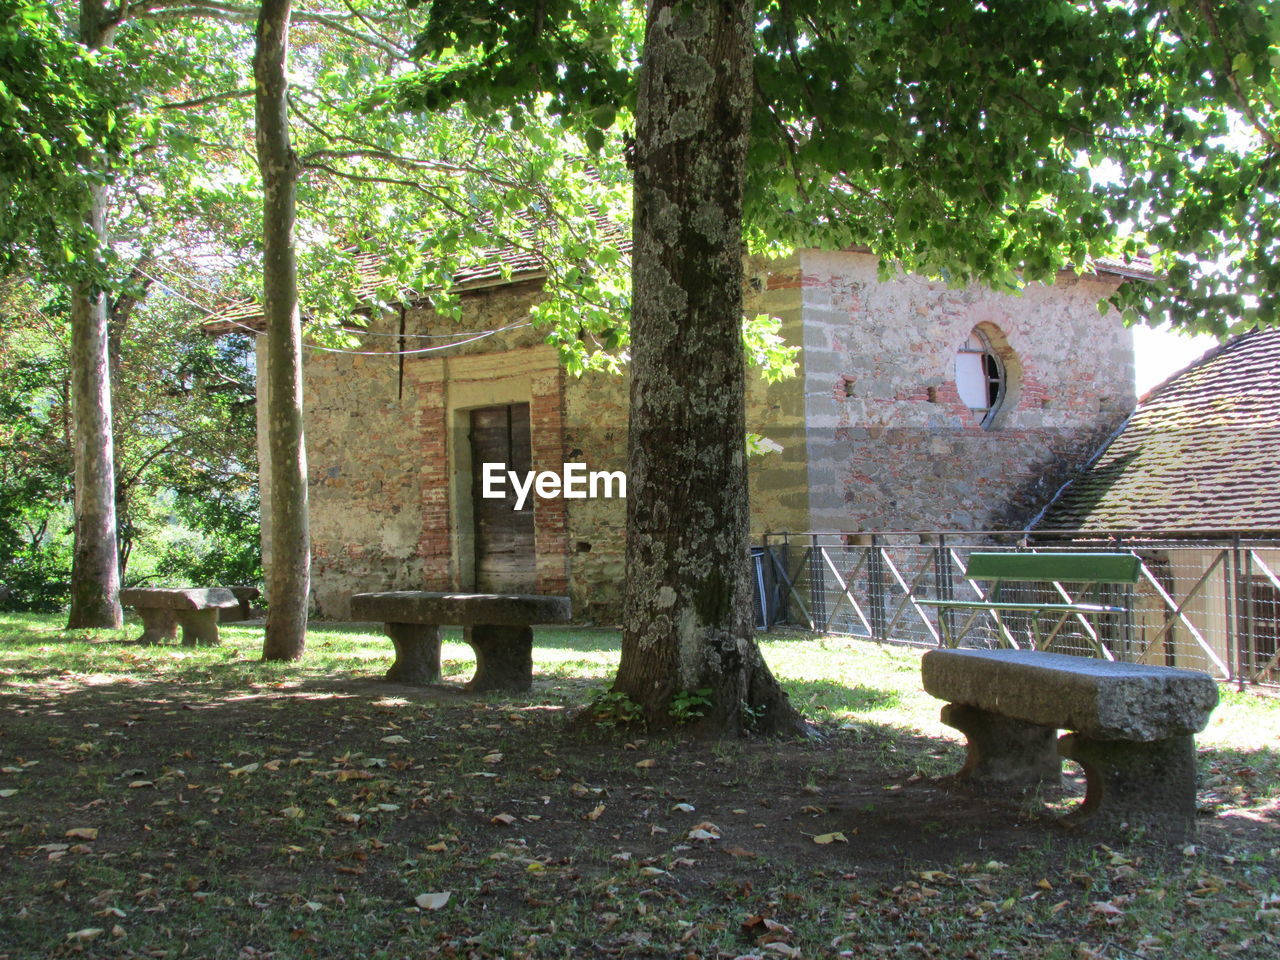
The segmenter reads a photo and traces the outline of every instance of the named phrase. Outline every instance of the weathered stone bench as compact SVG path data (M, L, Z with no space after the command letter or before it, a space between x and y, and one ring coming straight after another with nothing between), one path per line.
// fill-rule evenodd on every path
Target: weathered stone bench
M572 615L569 597L514 594L472 594L402 591L396 592L356 594L351 599L351 619L381 621L395 648L395 661L386 674L387 679L407 684L428 684L440 681L440 625L459 625L464 627L464 639L476 654L476 673L465 689L476 691L500 690L525 691L532 687L532 624L567 623Z
M119 591L119 598L122 605L134 607L141 619L145 630L137 642L144 643L156 643L174 640L180 625L183 645L216 644L220 642L218 626L220 610L240 610L240 601L228 588L212 588L130 588Z
M1175 840L1194 832L1196 808L1194 734L1204 728L1219 696L1214 679L1201 672L1033 651L937 649L923 654L922 676L925 692L948 702L942 709L942 721L966 734L969 756L958 776L974 782L1026 788L1061 785L1062 756L1077 761L1084 770L1087 786L1085 802L1065 820L1071 825L1126 823ZM1058 740L1057 730L1071 731Z

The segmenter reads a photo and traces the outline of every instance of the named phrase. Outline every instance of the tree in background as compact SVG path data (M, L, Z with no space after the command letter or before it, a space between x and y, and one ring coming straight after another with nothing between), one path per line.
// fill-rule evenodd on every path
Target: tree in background
M125 324L121 302L113 303L110 343L112 393L117 399L114 422L121 577L125 583L250 583L261 579L257 532L256 456L250 345L243 336L211 341L190 325L187 304L154 288ZM0 332L0 580L7 590L0 607L56 611L69 600L71 564L72 431L70 409L69 319L64 287L9 281L0 284L0 305L6 320Z
M728 266L744 249L868 246L886 266L1011 289L1108 256L1145 255L1154 239L1166 277L1144 292L1121 294L1155 312L1170 308L1181 322L1215 329L1275 316L1277 294L1273 124L1271 69L1277 29L1266 5L1166 0L1135 4L945 0L903 3L880 0L657 0L644 4L644 64L635 78L616 19L579 0L435 1L421 47L433 55L455 52L448 69L425 71L403 84L406 104L431 107L461 99L486 112L542 100L584 123L619 110L635 112L634 349L626 596L622 662L614 690L636 700L650 725L670 725L675 704L698 703L706 733L794 729L794 714L761 670L748 616L746 486L740 437L743 396L734 368L741 347L724 329L724 311L741 312L740 274ZM1220 141L1238 124L1253 128L1247 152ZM1247 269L1179 268L1196 257L1212 262L1220 254Z
M107 384L107 319L103 281L107 270L104 232L105 186L129 139L123 122L131 72L125 64L100 53L113 32L102 0L84 0L75 19L79 43L73 42L57 9L24 0L5 0L0 38L3 48L0 96L3 102L2 180L7 209L0 223L0 242L6 273L36 264L46 278L67 283L72 329L71 399L74 409L75 539L70 626L120 626L121 614L119 603L110 393Z

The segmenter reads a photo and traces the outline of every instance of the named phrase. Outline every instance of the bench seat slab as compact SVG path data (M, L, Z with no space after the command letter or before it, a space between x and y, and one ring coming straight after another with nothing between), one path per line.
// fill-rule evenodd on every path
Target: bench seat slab
M240 602L229 588L216 587L212 588L125 588L118 593L121 604L138 608L155 608L176 610L229 609L239 608Z
M465 594L419 591L394 591L390 592L356 594L351 597L350 614L352 619L402 623L523 626L570 622L572 609L569 597L520 594Z
M1068 825L1081 828L1112 827L1124 823L1170 841L1180 841L1194 835L1196 810L1196 768L1193 738L1188 735L1152 742L1138 742L1094 739L1078 734L1068 734L1059 739L1058 748L1062 755L1079 763L1086 774L1086 796L1083 804L1063 819Z
M949 703L963 703L1026 722L1078 732L1095 738L1151 742L1202 731L1219 699L1216 682L1205 673L1159 666L1108 661L1069 655L1017 650L936 649L926 652L922 660L922 680L925 691Z
M429 684L438 682L441 678L441 650L440 629L439 625L386 622L383 628L395 647L395 660L385 675L387 680L407 684Z
M965 764L956 776L976 784L1007 786L1025 790L1047 787L1057 788L1062 786L1062 761L1057 748L1057 729L1014 719L964 704L946 704L940 713L942 722L965 733L968 752Z

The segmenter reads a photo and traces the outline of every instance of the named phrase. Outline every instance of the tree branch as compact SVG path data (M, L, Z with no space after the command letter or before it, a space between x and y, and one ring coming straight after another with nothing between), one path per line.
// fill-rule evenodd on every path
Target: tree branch
M239 90L220 93L183 101L159 104L157 109L168 110L181 110L204 106L213 103L237 99L246 99L254 96L254 91L251 87Z

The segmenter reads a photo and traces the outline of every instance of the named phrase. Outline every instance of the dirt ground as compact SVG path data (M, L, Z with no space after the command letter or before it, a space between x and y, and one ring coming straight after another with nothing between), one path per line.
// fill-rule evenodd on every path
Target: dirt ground
M825 911L814 885L839 889L839 902L884 895L890 904L913 878L979 876L992 864L1017 874L1023 899L1038 875L1082 911L1099 895L1079 874L1081 857L1096 856L1100 844L1057 825L1057 815L1082 792L1078 777L1059 796L1029 797L980 794L944 775L961 764L961 746L871 724L818 728L812 741L707 743L637 737L608 728L571 731L563 707L542 696L479 700L454 688L412 688L370 678L269 685L212 696L167 684L52 677L37 692L3 692L0 812L0 959L20 960L47 934L47 955L181 956L151 941L166 929L202 956L341 956L368 932L359 956L401 956L394 930L373 934L346 915L355 898L386 912L415 911L415 896L442 889L469 907L455 918L439 911L433 949L471 943L471 956L518 955L514 947L490 952L485 932L509 923L529 930L528 911L560 904L552 915L599 919L598 932L551 938L579 955L669 956L679 939L635 939L629 895L674 909L698 930L701 917L736 916L745 929L786 913L789 896L805 916ZM1277 845L1277 809L1233 809L1208 797L1193 853L1219 861ZM240 925L244 899L263 917L273 910L311 912L328 927L284 918L296 947L273 946L269 930L223 954L213 945L214 908L224 903L229 931ZM859 955L848 941L820 951L799 934L779 939L741 934L741 951L782 943L767 955ZM722 920L707 919L687 955L726 955ZM1188 852L1138 845L1138 861L1177 870ZM1050 916L1038 937L1061 935ZM930 956L954 955L941 939ZM526 955L542 955L546 936L535 942Z

